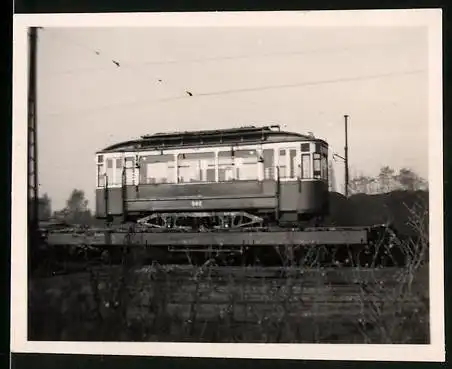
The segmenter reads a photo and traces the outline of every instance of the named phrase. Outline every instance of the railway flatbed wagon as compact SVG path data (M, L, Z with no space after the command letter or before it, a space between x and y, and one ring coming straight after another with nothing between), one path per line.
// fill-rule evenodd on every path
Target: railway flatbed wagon
M313 136L281 131L279 126L249 127L232 129L163 133L159 133L112 145L96 153L96 217L105 221L107 225L104 229L77 230L68 228L44 232L45 244L56 247L88 246L112 255L125 246L146 249L146 257L152 261L169 262L175 258L204 261L208 258L227 259L237 263L252 263L276 264L290 260L298 263L313 259L317 262L367 265L375 262L375 256L379 253L385 258L400 259L391 248L396 238L389 227L377 225L365 227L325 227L325 218L329 213L328 168L328 142Z
M52 231L43 233L44 242L48 245L54 247L88 247L92 250L105 251L111 254L118 254L120 249L127 248L145 251L146 259L164 263L176 259L205 260L209 258L230 259L234 264L246 262L251 265L258 260L262 263L274 265L290 261L305 262L308 255L318 258L322 252L324 260L328 254L335 262L366 265L371 263L374 256L374 251L382 244L381 251L387 251L389 245L392 240L392 235L384 225L378 227L316 228L301 230L290 230L276 229L256 230L195 232L191 231L180 232L156 230L129 230L108 228L75 232L71 230Z

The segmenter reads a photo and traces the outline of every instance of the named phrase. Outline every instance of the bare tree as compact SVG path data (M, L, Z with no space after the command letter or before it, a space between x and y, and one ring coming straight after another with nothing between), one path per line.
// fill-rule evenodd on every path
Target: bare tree
M392 189L392 182L394 178L394 170L388 166L385 166L380 169L380 173L378 175L378 179L380 187L379 192L390 192Z
M90 211L88 207L88 201L85 197L85 194L83 190L74 189L66 203L66 207L60 212L55 215L64 219L68 223L80 224L84 224L88 225L93 223L93 218Z
M402 168L399 172L394 178L398 181L404 190L413 191L427 188L427 181L418 175L410 169L406 168Z
M361 175L359 177L353 178L350 182L350 192L355 193L365 193L367 194L372 192L371 184L375 182L376 181L372 177Z

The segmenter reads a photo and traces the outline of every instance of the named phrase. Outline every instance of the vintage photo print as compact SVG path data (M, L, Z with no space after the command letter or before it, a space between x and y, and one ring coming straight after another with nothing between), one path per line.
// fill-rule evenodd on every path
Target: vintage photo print
M441 13L440 9L363 11L16 15L14 21L14 52L12 220L12 352L21 352L202 357L404 361L444 361L442 143L442 58Z

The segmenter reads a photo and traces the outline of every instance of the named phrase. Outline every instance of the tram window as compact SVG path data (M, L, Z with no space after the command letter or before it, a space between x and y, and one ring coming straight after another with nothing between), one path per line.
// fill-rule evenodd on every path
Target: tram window
M212 177L212 169L214 169L215 163L215 156L214 152L209 152L205 153L183 153L178 155L178 182L182 183L193 182L204 182L209 181Z
M272 149L265 149L263 150L264 170L264 179L274 179L274 150Z
M174 167L174 154L165 154L163 155L149 155L141 157L139 169L140 183L147 184L151 184L174 183Z
M311 158L310 154L303 154L302 157L302 178L307 179L307 178L311 178L311 173L310 164Z
M206 170L206 181L209 182L215 182L215 164L209 164L207 169Z
M278 163L279 171L279 176L280 178L284 178L288 177L286 159L286 151L287 150L283 149L279 151L279 159Z
M256 150L238 150L234 152L234 156L236 172L236 180L253 180L258 179L258 158Z
M234 180L234 156L232 152L233 151L223 151L218 153L218 179L220 182L225 181L229 181Z
M98 163L103 163L103 155L98 155Z
M295 178L297 177L295 169L296 167L296 156L297 152L295 149L291 149L289 152L290 162L290 178Z
M305 143L301 144L301 151L304 152L309 152L310 150L310 144L308 143Z
M314 168L313 166L314 172L314 178L320 178L321 176L321 155L318 153L314 153L313 156L313 162Z
M115 184L121 184L122 182L122 160L121 158L117 158L115 161Z
M101 164L97 166L97 183L98 187L104 187L105 185L104 167L104 166L105 165Z
M321 162L321 175L322 179L327 180L328 180L328 160L327 155L323 154L322 153Z
M111 158L106 160L106 164L107 168L106 169L107 183L109 184L113 184L114 180L113 175L114 175L113 168L113 161Z

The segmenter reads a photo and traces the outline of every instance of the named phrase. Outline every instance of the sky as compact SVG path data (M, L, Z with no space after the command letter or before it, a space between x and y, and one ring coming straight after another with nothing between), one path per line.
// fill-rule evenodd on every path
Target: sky
M343 156L344 138L344 114L349 114L349 158L352 175L376 175L384 164L397 169L409 167L427 180L428 168L428 36L425 28L355 27L346 28L310 27L185 28L181 27L151 28L44 28L38 32L38 146L40 195L47 193L51 198L54 211L63 208L73 188L83 189L93 209L96 178L95 152L111 144L156 132L197 129L228 128L249 125L280 124L285 130L303 133L311 132L328 141L333 151ZM343 183L343 162L334 162L336 182L340 187Z

